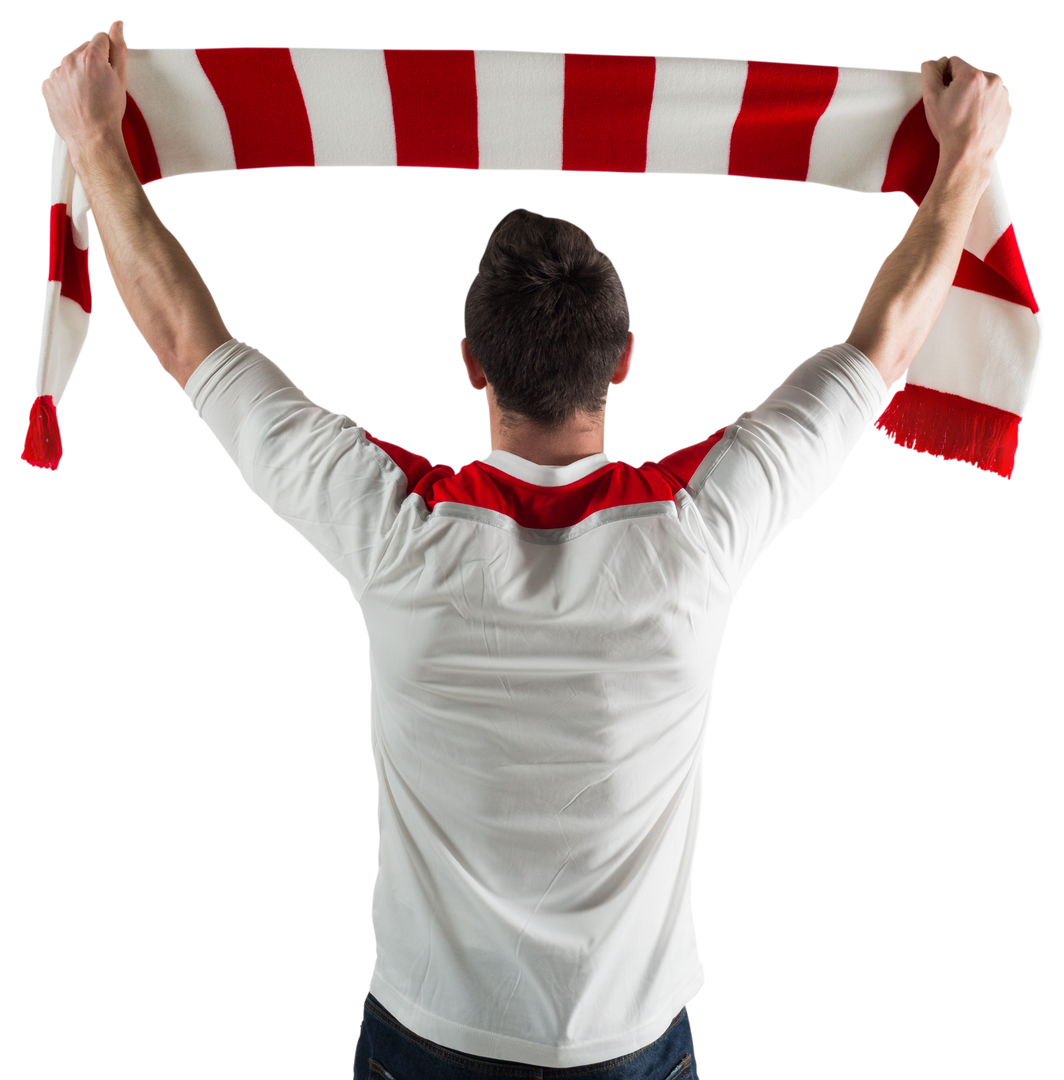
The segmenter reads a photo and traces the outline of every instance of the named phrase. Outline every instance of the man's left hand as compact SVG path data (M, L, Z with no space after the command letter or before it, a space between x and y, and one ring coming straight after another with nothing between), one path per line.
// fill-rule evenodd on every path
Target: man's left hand
M126 107L126 48L121 21L115 21L108 34L99 33L66 56L42 86L53 125L66 144L76 167L80 151L100 139L121 138L121 123Z

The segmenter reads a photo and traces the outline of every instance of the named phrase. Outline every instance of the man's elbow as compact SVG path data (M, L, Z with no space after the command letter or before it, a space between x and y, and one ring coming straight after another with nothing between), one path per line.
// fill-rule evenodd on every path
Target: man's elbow
M859 320L846 342L866 356L880 374L888 388L904 375L918 352L923 339L907 332L905 326L892 326L889 320L883 320L874 327L865 325Z
M163 369L174 378L183 390L192 375L204 360L220 346L232 339L225 326L220 324L208 331L195 334L187 339L177 336L167 342L153 343L153 349Z

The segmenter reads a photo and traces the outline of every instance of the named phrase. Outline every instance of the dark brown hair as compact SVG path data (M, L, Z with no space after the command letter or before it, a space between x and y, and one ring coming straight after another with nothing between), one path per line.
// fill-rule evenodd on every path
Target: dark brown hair
M578 411L601 412L610 380L627 343L629 316L623 287L611 261L595 247L588 235L570 222L518 209L506 215L493 231L466 300L465 317L467 345L480 364L502 410L553 428L572 418Z

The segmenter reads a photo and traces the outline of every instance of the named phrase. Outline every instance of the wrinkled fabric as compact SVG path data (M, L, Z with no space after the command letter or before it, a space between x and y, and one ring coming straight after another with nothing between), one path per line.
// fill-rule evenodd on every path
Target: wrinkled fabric
M630 1053L658 1038L702 983L690 902L690 875L698 821L702 747L715 665L732 596L766 544L825 489L887 394L882 378L866 357L848 345L833 346L802 364L764 403L722 431L684 481L657 498L667 472L653 462L636 469L598 455L554 471L499 451L453 475L393 447L388 453L352 421L312 404L270 360L232 340L205 360L185 389L255 492L313 543L348 580L369 628L372 680L372 744L379 783L380 866L372 905L378 954L370 991L386 1010L420 1036L464 1053L557 1068L602 1061ZM562 496L577 522L536 529L526 519ZM505 508L508 485L526 521L475 503L483 489ZM580 518L579 498L606 490L610 504Z

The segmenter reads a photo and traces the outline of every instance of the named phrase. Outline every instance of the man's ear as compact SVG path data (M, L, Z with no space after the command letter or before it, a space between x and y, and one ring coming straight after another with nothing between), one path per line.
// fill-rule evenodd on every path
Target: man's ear
M638 346L638 340L635 334L635 330L628 330L628 345L621 354L621 358L617 363L617 367L612 378L609 383L611 387L622 387L632 377L632 369L635 365L635 351Z
M484 389L487 385L487 380L479 363L470 350L466 338L461 340L461 351L470 383L476 390Z

